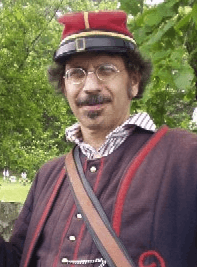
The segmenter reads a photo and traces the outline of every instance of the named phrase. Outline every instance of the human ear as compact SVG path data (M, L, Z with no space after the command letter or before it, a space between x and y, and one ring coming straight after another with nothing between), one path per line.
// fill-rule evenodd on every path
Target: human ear
M135 84L131 86L131 97L133 98L138 94L139 88L139 83L135 83Z
M138 73L132 73L130 76L130 87L129 98L131 99L135 97L138 93L139 89L139 85L141 78L140 74Z

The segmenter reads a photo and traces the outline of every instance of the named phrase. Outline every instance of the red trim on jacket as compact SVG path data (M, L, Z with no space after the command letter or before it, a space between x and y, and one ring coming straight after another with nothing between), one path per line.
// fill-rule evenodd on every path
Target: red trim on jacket
M60 253L61 253L62 246L67 232L69 228L74 214L76 210L76 205L74 204L71 211L68 219L66 224L62 235L60 244L58 250L58 252L53 263L53 267L56 267L58 263Z
M113 217L112 226L118 237L120 234L120 229L122 220L122 216L123 208L126 196L128 191L130 187L131 182L135 174L147 155L148 155L151 150L155 147L160 140L167 132L169 128L168 127L164 125L163 127L158 130L148 142L149 143L145 144L134 159L128 169L124 178L123 178L121 186L118 193L115 205Z
M164 260L159 253L153 250L149 250L151 251L144 252L144 253L140 255L139 262L139 267L157 267L157 264L156 263L152 263L148 265L145 265L145 261L150 257L154 257L158 262L160 265L160 267L166 267L165 261Z
M120 232L121 220L122 212L125 198L130 185L130 183L133 177L140 165L148 154L165 134L168 130L168 126L163 126L151 139L142 149L132 163L127 172L124 179L119 191L116 203L115 204L115 209L113 219L113 227L118 236ZM38 239L50 210L62 183L66 173L65 168L63 168L55 185L51 195L48 201L46 208L45 208L40 220L37 225L36 229L31 242L28 249L26 259L23 267L27 267L29 263L32 254L36 243ZM99 180L101 175L104 164L102 163L103 157L101 160L101 168L98 173L97 180ZM96 180L95 189L97 189L98 184Z
M78 237L77 243L76 244L74 253L73 258L73 260L77 260L78 256L78 254L81 243L84 233L86 226L86 225L87 224L83 223L80 230ZM71 266L72 267L74 267L73 263Z
M103 171L104 165L104 158L101 158L100 167L96 180L93 190L95 193L97 191L101 176Z
M32 240L29 246L29 248L27 252L27 255L25 260L24 267L27 267L28 265L32 254L36 243L40 234L41 231L43 227L49 212L50 211L53 204L55 198L65 176L66 170L65 172L65 168L63 168L55 185L51 195L49 199L46 207L44 211L38 224L34 234L32 238Z

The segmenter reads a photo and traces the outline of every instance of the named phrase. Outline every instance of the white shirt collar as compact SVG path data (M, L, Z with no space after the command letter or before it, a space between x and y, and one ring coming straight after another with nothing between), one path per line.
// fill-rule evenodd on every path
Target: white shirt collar
M129 131L126 126L129 125L136 125L147 130L155 132L156 128L156 127L154 123L148 114L144 112L145 113L139 113L131 116L121 125L116 128L106 136L106 140L102 146L97 150L88 144L84 143L83 140L79 123L77 123L65 129L66 138L68 141L75 142L81 149L83 153L84 154L90 159L101 158L99 157L107 156L113 152L116 149L125 141L129 134Z

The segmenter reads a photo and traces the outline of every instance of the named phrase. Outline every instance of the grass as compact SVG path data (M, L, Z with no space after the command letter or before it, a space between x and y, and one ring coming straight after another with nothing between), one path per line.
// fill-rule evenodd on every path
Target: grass
M3 181L2 177L0 177L0 201L5 202L17 202L24 203L25 200L31 185L29 184L25 185L25 186L18 182L18 181L14 183L10 183Z

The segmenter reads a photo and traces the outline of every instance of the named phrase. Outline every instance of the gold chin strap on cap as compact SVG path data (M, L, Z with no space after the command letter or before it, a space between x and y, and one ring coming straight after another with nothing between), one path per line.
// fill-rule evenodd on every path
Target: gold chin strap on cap
M90 29L89 21L88 16L88 12L84 12L84 17L85 27L86 29Z
M116 37L118 38L132 42L134 44L136 44L135 40L132 38L123 34L121 34L113 32L108 32L96 30L91 30L93 31L86 32L82 32L75 34L70 35L66 37L61 41L60 46L64 43L68 41L73 40L77 38L85 37L98 36Z

